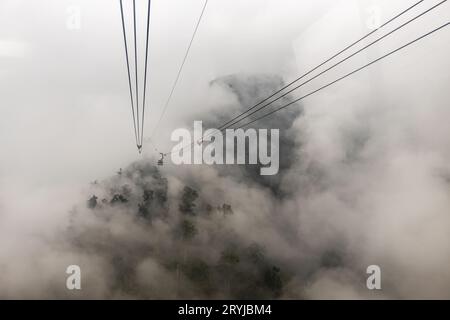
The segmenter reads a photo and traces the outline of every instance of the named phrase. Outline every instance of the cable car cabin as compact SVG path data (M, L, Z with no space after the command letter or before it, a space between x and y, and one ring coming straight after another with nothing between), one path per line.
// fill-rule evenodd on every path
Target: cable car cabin
M162 153L160 153L161 157L162 158L158 160L157 165L162 166L163 166L164 162L163 163L164 157L165 155Z

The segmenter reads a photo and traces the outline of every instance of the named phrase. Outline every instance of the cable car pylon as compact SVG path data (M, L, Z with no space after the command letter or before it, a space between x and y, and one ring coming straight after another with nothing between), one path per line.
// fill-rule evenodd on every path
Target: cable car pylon
M144 121L146 102L147 76L149 48L150 13L151 11L151 0L148 0L147 19L147 27L146 42L145 59L144 82L143 87L142 100L140 100L139 90L138 59L137 39L136 0L132 0L132 12L134 36L134 55L135 77L134 90L132 85L130 65L130 58L127 39L127 32L125 24L124 7L124 0L119 0L120 6L125 52L128 76L129 87L131 102L133 124L136 142L136 146L140 155L142 154L143 148L143 143ZM141 113L140 110L140 104L142 104Z

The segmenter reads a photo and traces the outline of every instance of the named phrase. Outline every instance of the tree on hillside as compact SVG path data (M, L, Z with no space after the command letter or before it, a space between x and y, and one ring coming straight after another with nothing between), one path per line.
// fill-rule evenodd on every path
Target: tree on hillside
M97 204L97 201L98 197L94 195L87 201L87 206L89 209L93 209L96 208Z
M187 186L185 186L182 193L181 202L179 206L179 210L183 213L186 214L195 215L194 210L196 206L195 202L199 196L197 191Z

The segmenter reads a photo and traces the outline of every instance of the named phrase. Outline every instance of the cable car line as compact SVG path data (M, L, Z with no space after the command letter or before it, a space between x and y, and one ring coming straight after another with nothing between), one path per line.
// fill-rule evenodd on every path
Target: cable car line
M372 31L343 49L334 55L302 75L298 78L283 87L271 95L230 120L221 125L217 130L226 129L229 125L233 125L245 119L249 116L279 100L295 90L303 86L341 64L361 52L378 42L412 22L447 1L445 0L441 2L393 30L387 34L370 43L349 56L328 68L312 78L295 87L282 95L267 103L266 102L275 96L315 71L333 59L346 51L379 30L409 11L424 1L425 0L421 0L406 9L389 20L376 29ZM265 104L254 112L247 115L246 114L263 104L264 102ZM242 117L239 121L238 119Z
M140 153L141 151L142 146L140 143L139 138L140 134L139 125L140 124L139 117L139 92L138 71L138 65L137 44L137 37L136 16L136 4L135 0L133 0L133 13L134 35L134 45L135 53L134 51L135 61L135 84L136 96L135 94L136 100L136 106L137 112L136 110L137 122L138 146L137 144L137 146Z
M299 77L259 102L237 116L228 121L223 124L217 129L212 131L210 135L217 131L221 131L227 128L229 124L233 125L247 118L248 117L244 117L235 123L234 121L240 118L248 112L253 110L269 100L318 69L336 57L340 55L356 45L376 32L389 24L417 6L425 0L420 0L407 8L390 19L378 27L352 43L341 50L327 59L323 62L303 74ZM285 96L291 92L296 89L293 89L287 93L264 105L263 107L266 107ZM409 21L407 24L414 20L433 9L447 0L444 1L429 9L418 16ZM347 59L351 58L351 57L373 45L375 43L372 43L361 49L352 55L346 58ZM345 61L341 61L335 65L320 74L323 74L327 71L335 67ZM403 25L395 30L390 32L388 35L396 31L402 27L406 24ZM209 135L202 137L201 141L205 139ZM298 88L307 83L304 83L296 87ZM311 79L306 82L312 81L314 79ZM189 145L192 145L196 142L193 142ZM376 43L381 40L380 38ZM319 75L315 77L316 79ZM383 36L386 37L387 35ZM256 110L259 111L260 109Z
M231 123L226 126L219 127L218 131L219 130L228 128L233 125L238 123L270 105L275 102L312 81L339 65L361 52L382 40L392 34L409 24L417 19L430 12L447 1L448 0L443 0L432 7L423 12L407 21L396 28L365 46L352 54L343 59L311 78L290 90L274 100L264 105L248 114L240 120L235 121Z
M299 98L292 101L287 104L272 111L262 116L248 122L235 129L243 128L252 124L275 113L287 108L304 99L315 94L320 91L335 84L368 67L402 50L423 39L443 29L448 26L450 22L444 24L403 45L372 61L356 69L317 89ZM189 145L165 154L165 156L172 154L176 152L179 152L192 145L193 144L189 144ZM219 131L226 130L223 129Z
M143 98L142 120L141 130L140 145L142 148L143 142L145 116L146 98L147 76L148 63L149 47L150 22L151 12L151 0L148 1L147 19L147 23L146 42L145 65L144 77Z
M122 0L119 0L120 4L121 15L123 34L125 47L125 51L127 67L128 76L129 88L131 102L132 114L134 130L135 134L136 143L137 147L139 145L137 129L136 125L136 121L133 94L132 86L131 81L131 76L129 60L128 47L127 43L126 30L124 18L123 5Z
M209 0L205 0L201 13L198 19L193 33L188 46L181 64L178 71L177 75L173 84L169 95L167 99L157 123L154 128L150 137L152 138L158 129L161 122L164 117L167 110L170 104L172 98L175 91L181 75L183 69L188 57L195 38L203 17Z
M450 22L448 22L436 28L421 36L382 56L343 76L305 95L285 105L270 112L247 123L238 128L243 128L251 124L271 115L288 107L316 93L360 71L368 67L405 48L415 43L448 26Z

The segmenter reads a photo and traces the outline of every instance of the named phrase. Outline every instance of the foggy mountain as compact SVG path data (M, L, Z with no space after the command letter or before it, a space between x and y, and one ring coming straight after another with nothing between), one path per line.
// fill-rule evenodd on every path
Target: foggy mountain
M375 106L380 100L358 98L357 102L348 102L346 109L328 108L326 114L305 113L302 105L295 106L258 125L280 129L280 172L275 176L260 177L256 166L172 166L167 158L164 167L155 167L156 159L145 158L86 186L86 190L71 189L65 192L35 195L46 203L40 206L33 203L24 190L26 208L21 210L22 198L10 196L7 203L8 189L2 191L2 225L0 259L0 298L340 298L387 298L448 297L450 283L448 242L450 195L447 126L429 126L415 115L422 106L411 104L390 109ZM277 76L239 74L220 78L210 83L211 88L218 87L235 97L218 106L218 117L205 119L205 127L214 127L283 85L283 81ZM365 285L367 265L378 264L384 269L382 292L368 291ZM65 286L67 265L78 264L82 271L82 290L68 291ZM14 211L51 212L50 219L40 222L42 215L13 218L3 213L13 210L4 204L18 204ZM430 108L428 118L433 123L445 122L445 117L436 118ZM444 100L436 100L434 107L447 113ZM66 215L68 202L73 209ZM422 131L412 130L420 124ZM434 134L437 129L443 134Z
M324 130L323 121L315 129L313 120L303 114L302 107L297 105L288 112L279 114L270 122L259 124L281 128L281 153L284 159L279 174L274 177L260 177L255 168L244 166L208 166L154 167L154 160L140 160L107 180L93 185L85 197L86 202L79 204L72 214L67 245L74 254L84 256L83 270L88 269L88 278L82 296L148 298L342 298L448 297L449 275L445 262L449 257L445 253L448 242L442 241L449 219L444 216L449 203L450 186L441 172L449 172L439 159L415 157L411 150L411 140L398 139L395 148L386 147L383 132L386 119L384 112L374 113L370 108L373 102L368 102L354 114L340 115L345 124L327 128L329 135L314 135L314 130ZM222 86L236 97L237 104L228 110L235 112L274 91L284 83L278 77L237 75L221 78L210 84ZM369 291L365 288L366 268L375 262L385 269L382 294ZM410 194L416 194L427 210L406 201ZM217 118L206 121L212 128L228 116L224 113ZM323 157L327 139L331 139L334 145L327 157ZM424 223L434 234L433 238L427 233L417 234ZM404 268L404 261L414 261L416 268ZM390 232L392 223L396 225L400 232ZM411 290L420 282L422 291ZM387 222L394 215L398 222ZM401 158L401 164L389 159ZM434 250L423 250L430 245Z
M265 299L282 297L285 288L296 272L288 256L281 256L266 245L270 239L262 232L256 237L235 228L244 217L256 231L261 223L271 230L268 235L279 232L272 222L279 219L276 211L272 211L283 197L293 194L281 190L282 174L292 165L294 140L288 133L300 111L295 108L269 124L282 127L280 152L285 155L280 174L275 178L260 177L258 167L223 165L207 169L212 178L208 183L196 177L197 169L186 179L176 179L170 171L154 166L154 160L143 160L135 162L106 181L93 183L85 206L79 205L73 210L68 228L68 244L72 250L101 260L105 267L102 275L108 286L101 296L107 298L251 298ZM272 76L255 76L249 77L240 75L221 78L211 84L224 86L237 96L240 108L261 100L268 92L276 90L283 85L280 78ZM268 207L267 216L262 216L258 207L253 204L252 198L265 197ZM237 199L231 195L228 186L240 193L244 192L251 197ZM224 114L215 119L205 121L214 127L216 122L231 116ZM90 280L84 289L88 291L93 284Z

